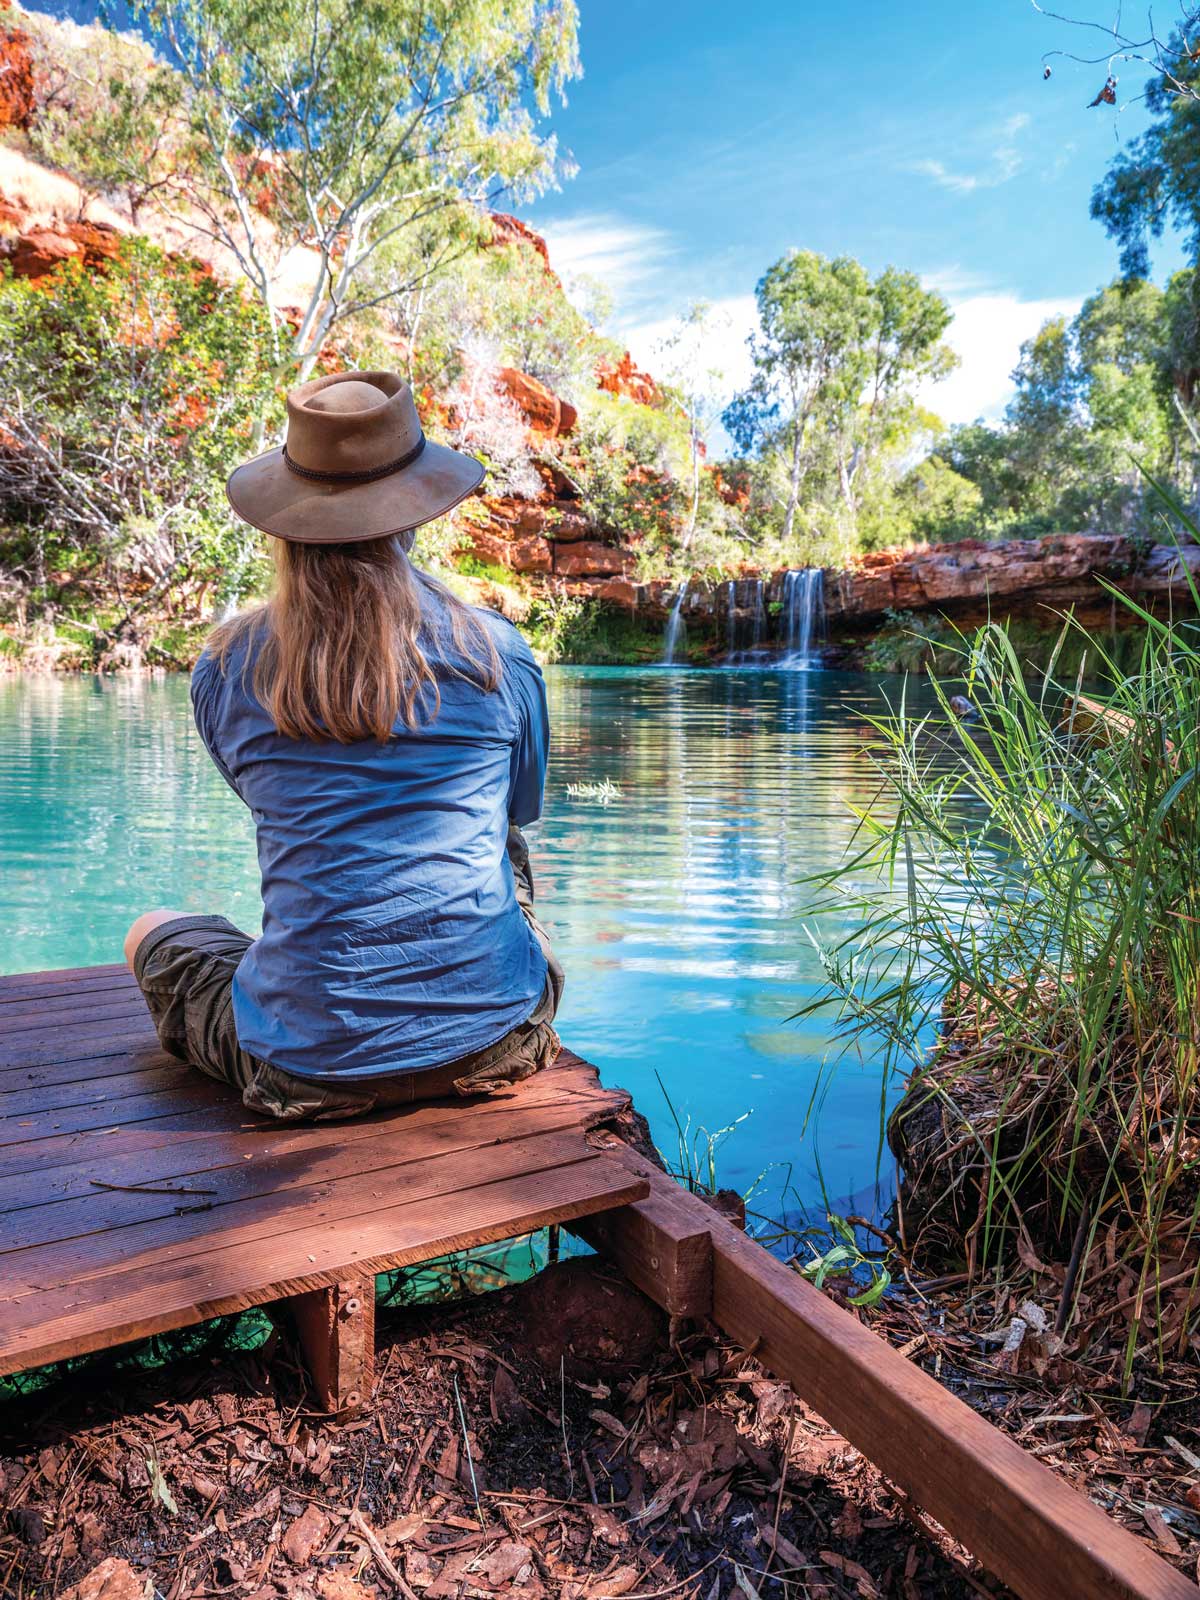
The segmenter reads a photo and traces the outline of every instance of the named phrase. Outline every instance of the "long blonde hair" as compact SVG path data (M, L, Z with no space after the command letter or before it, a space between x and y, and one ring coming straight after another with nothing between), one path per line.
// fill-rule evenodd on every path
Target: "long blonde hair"
M373 737L384 743L392 734L399 717L409 729L436 717L441 702L437 671L469 680L488 693L500 685L500 660L487 626L440 583L412 567L400 535L325 546L274 539L275 585L267 605L242 613L215 629L208 642L224 671L233 647L255 635L258 647L251 680L254 693L283 736L347 744ZM423 600L436 594L447 626L440 628Z

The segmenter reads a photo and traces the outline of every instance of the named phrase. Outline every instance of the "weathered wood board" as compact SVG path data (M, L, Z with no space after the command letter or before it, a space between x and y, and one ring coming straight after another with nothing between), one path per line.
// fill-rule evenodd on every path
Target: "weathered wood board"
M277 1124L247 1113L234 1093L160 1050L142 998L124 966L0 978L0 1374L20 1370L282 1298L296 1297L297 1322L321 1393L331 1408L358 1403L369 1389L372 1274L570 1220L646 1195L646 1182L588 1141L588 1130L625 1106L628 1097L600 1089L595 1070L565 1051L552 1069L489 1099L428 1102L345 1123Z

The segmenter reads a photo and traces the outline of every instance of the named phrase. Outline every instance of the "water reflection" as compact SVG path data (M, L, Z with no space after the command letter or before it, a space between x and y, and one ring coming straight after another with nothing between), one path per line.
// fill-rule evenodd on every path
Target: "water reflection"
M563 953L569 981L561 1028L568 1041L632 1091L664 1148L674 1150L674 1130L663 1087L681 1119L715 1130L752 1111L723 1151L722 1178L743 1188L765 1171L764 1200L774 1205L790 1172L795 1196L814 1201L823 1183L833 1198L870 1209L882 1119L879 1074L869 1065L844 1067L814 1105L819 1069L831 1046L828 1025L788 1021L821 979L818 960L799 922L804 877L840 860L854 825L850 808L875 792L871 770L858 754L864 716L882 707L879 680L832 673L649 671L562 668L549 671L555 746L545 819L532 833L541 909ZM260 913L250 819L213 770L190 726L186 682L46 678L0 681L0 904L9 931L0 960L8 971L116 960L131 913L160 902L221 912L253 930ZM608 779L621 793L609 802L567 792Z

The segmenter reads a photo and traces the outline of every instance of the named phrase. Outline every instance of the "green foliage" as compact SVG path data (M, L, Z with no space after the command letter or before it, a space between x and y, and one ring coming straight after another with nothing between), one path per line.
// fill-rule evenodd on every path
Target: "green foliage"
M833 912L854 932L821 947L828 989L808 1010L834 1009L848 1037L911 1077L910 1106L933 1100L947 1135L926 1178L937 1199L939 1255L952 1236L973 1265L985 1270L1014 1260L1019 1246L1061 1261L1081 1237L1084 1287L1119 1260L1129 1323L1128 1355L1155 1355L1166 1306L1158 1287L1168 1253L1172 1272L1193 1270L1199 1257L1195 1201L1200 1152L1193 1130L1200 1061L1194 998L1200 963L1200 784L1200 742L1194 708L1200 699L1200 643L1193 625L1165 625L1125 602L1144 626L1136 668L1124 673L1100 640L1066 624L1114 686L1110 711L1084 711L1055 660L1045 674L1027 674L1005 630L990 625L964 644L958 662L962 690L980 710L975 722L957 723L940 688L938 712L915 718L903 708L877 721L871 756L880 780L879 798L862 813L853 860L821 882L814 911ZM1195 1330L1196 1309L1169 1323L1183 1348Z
M1200 103L1195 96L1200 84L1200 66L1182 30L1175 32L1166 48L1166 73L1158 71L1145 84L1145 106L1151 121L1141 136L1123 143L1091 200L1091 214L1119 244L1122 272L1131 279L1148 277L1150 241L1161 237L1168 222L1181 234L1192 264L1200 263L1200 172L1194 156L1200 134Z
M279 358L307 376L334 326L396 296L463 248L479 210L505 189L528 198L553 177L557 161L554 140L539 134L535 120L578 69L575 0L285 0L266 8L254 0L133 0L133 19L151 28L188 85L188 109L197 157L190 192L271 315ZM280 255L303 244L313 263L312 280L295 330L281 316L257 217L262 211L273 224L272 250Z
M943 297L922 287L917 276L888 267L873 281L857 261L846 257L831 260L807 251L791 253L770 267L756 289L760 326L749 342L755 369L751 384L724 412L724 423L742 450L756 454L764 462L756 503L760 511L779 516L772 530L787 549L802 524L817 525L828 545L855 543L860 512L867 501L896 475L896 462L909 447L923 420L914 396L919 383L948 374L955 361L942 339L951 317Z
M22 605L86 615L99 598L105 608L98 637L139 637L138 617L183 596L235 598L257 574L260 544L227 510L222 484L229 469L249 452L252 429L271 400L266 320L257 306L184 261L171 259L142 242L130 241L104 273L89 274L72 261L39 283L0 276L0 339L7 354L0 368L0 409L7 436L0 454L0 561L20 591Z
M944 618L937 614L927 615L907 610L888 610L884 626L871 637L864 651L863 666L866 671L903 673L953 670L958 636Z
M684 482L688 471L688 446L686 428L678 416L633 403L630 399L598 391L586 396L575 432L559 447L563 470L578 483L581 509L595 525L598 533L652 552L672 543L685 506Z
M155 192L178 186L190 160L182 78L157 60L148 45L137 36L117 33L100 25L77 26L30 11L21 22L29 36L35 71L36 115L29 137L32 151L41 160L69 171L87 192L124 195L136 226L142 206Z
M876 1255L866 1253L860 1244L852 1226L844 1219L831 1212L827 1217L833 1241L822 1251L814 1251L812 1259L800 1266L801 1274L821 1290L830 1277L867 1276L866 1285L858 1292L847 1297L850 1304L866 1308L879 1302L891 1284L891 1274L887 1266Z
M982 492L977 484L956 470L938 454L932 454L904 475L893 495L889 497L875 526L867 522L862 529L862 545L867 549L914 543L930 543L978 536L981 531Z
M938 454L958 474L975 485L980 498L972 516L975 531L988 536L1030 536L1046 532L1092 528L1157 535L1162 516L1147 493L1139 467L1165 480L1189 501L1197 490L1198 452L1193 393L1194 345L1190 274L1178 274L1165 292L1148 282L1117 282L1091 296L1074 319L1053 318L1024 344L1015 377L1016 393L999 428L977 423L950 431ZM956 507L927 519L923 532L927 538L956 537L962 522Z
M489 248L468 250L445 264L434 276L425 276L419 262L408 262L405 275L414 281L389 307L389 320L409 351L409 377L416 391L445 391L462 378L467 360L487 368L511 366L535 377L556 393L576 402L595 389L596 361L609 348L565 295L534 245L519 238Z
M549 664L565 661L586 665L646 665L659 661L662 651L662 631L660 623L650 624L627 611L603 607L595 602L545 589L536 594L521 628L542 661Z

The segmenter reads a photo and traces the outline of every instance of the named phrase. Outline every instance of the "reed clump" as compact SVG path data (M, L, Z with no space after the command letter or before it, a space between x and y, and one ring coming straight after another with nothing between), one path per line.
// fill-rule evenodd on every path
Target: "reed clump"
M937 710L915 717L902 699L894 714L875 720L869 755L880 777L876 802L861 810L855 850L840 871L821 880L815 908L839 912L843 935L820 942L828 984L813 1006L836 1008L844 1033L865 1054L886 1053L887 1137L904 1171L900 1216L909 1259L940 1268L953 1260L972 1276L1033 1270L1056 1299L1058 1332L1080 1349L1101 1336L1128 1377L1136 1363L1190 1357L1200 1343L1200 627L1157 619L1113 591L1114 601L1137 609L1146 634L1136 668L1123 673L1095 638L1078 679L1060 683L1054 671L1026 672L1004 629L991 624L962 645L962 690L978 713L962 721L951 709L949 686L937 688ZM1083 670L1107 684L1102 696L1084 692ZM1062 644L1083 632L1066 618ZM897 1073L906 1087L896 1106Z

